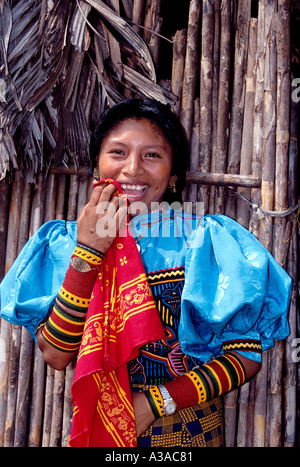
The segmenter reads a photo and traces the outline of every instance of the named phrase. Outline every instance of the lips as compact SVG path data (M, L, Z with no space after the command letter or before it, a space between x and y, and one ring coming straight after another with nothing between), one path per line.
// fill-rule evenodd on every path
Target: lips
M145 194L149 187L148 185L132 184L123 184L121 183L120 185L124 193L128 198L135 199L142 197Z

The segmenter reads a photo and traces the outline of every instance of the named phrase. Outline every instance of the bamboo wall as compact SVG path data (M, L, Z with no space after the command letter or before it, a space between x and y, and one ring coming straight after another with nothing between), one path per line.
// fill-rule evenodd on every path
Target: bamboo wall
M297 400L297 365L295 361L295 339L299 334L297 327L297 281L298 253L296 216L297 204L298 110L297 103L291 99L290 47L290 24L291 4L287 0L258 2L258 11L254 13L253 2L247 0L242 2L197 0L190 0L187 29L177 31L173 38L173 61L169 85L173 94L179 98L174 108L184 124L190 139L192 156L185 197L188 201L203 201L207 213L226 213L252 231L293 278L293 289L290 310L291 335L286 342L277 342L274 348L263 354L262 371L248 383L224 397L226 446L299 446L299 396ZM2 320L0 339L0 446L66 446L72 407L70 391L74 369L72 362L65 371L55 371L45 365L40 352L25 329L9 324ZM85 167L78 171L53 168L45 179L40 175L35 183L26 183L20 171L16 171L13 183L0 182L1 209L0 216L0 279L7 272L28 238L45 222L52 219L76 219L81 209L88 200L91 186ZM146 26L161 32L162 22L159 16L160 0L152 3L151 18L140 20ZM160 44L159 35L150 34L146 40L156 63L159 63ZM141 2L122 2L135 10L133 17L138 18L138 6Z

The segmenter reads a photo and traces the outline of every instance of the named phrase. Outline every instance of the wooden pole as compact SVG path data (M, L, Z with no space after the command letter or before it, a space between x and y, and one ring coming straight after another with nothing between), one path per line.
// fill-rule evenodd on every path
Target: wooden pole
M211 158L212 152L212 128L213 124L212 107L213 75L214 30L214 5L208 0L204 0L202 4L201 46L200 75L200 124L199 141L200 145L199 150L199 166L198 170L202 173L206 173L210 171ZM200 185L198 193L199 200L204 203L204 213L207 214L209 205L209 187Z
M143 35L144 41L146 42L152 57L153 61L156 66L158 65L159 55L160 40L161 40L159 35L161 31L162 21L163 21L160 15L160 10L161 0L148 0L146 5L146 9L144 25L145 29ZM154 31L153 33L148 30Z
M33 360L32 384L31 407L29 425L28 447L40 447L42 439L42 428L45 386L45 365L42 354L42 353L36 344L34 347ZM44 202L44 186L42 182L42 176L40 173L37 183L34 188L32 207L31 214L30 236L37 232L37 231L43 222Z
M178 98L177 102L173 108L174 113L178 115L180 114L181 102L182 87L184 72L184 68L186 48L186 29L175 32L173 39L173 55L172 68L171 85L171 89L174 95Z
M264 87L264 61L265 57L264 50L264 1L259 2L257 25L257 42L256 46L257 50L255 68L255 89L254 104L253 119L252 168L252 176L261 177L262 165L262 146L263 136L262 132L263 124L263 109ZM258 239L260 226L257 214L252 212L250 218L249 229ZM253 188L251 191L251 201L257 205L261 205L261 190Z
M133 0L132 13L132 17L133 27L136 31L136 32L140 34L141 33L141 29L138 25L142 25L143 21L144 11L144 0Z
M232 95L232 101L230 115L230 131L228 151L227 173L239 173L240 165L240 159L242 140L242 132L244 116L245 98L245 90L249 36L249 31L251 8L251 0L247 0L243 2L238 2L237 19L236 18L237 28L235 34L235 48ZM226 199L226 214L236 219L236 201L232 196Z
M256 28L257 32L256 37L256 51L255 62L253 65L254 90L253 115L253 129L252 134L253 140L251 145L252 149L252 176L261 177L262 157L262 143L263 111L264 79L264 2L260 0L259 4ZM265 431L264 397L266 397L265 388L265 380L266 376L265 363L263 363L262 374L263 388L262 394L256 394L260 385L260 376L256 377L250 382L249 419L252 424L248 426L247 446L251 446L255 445L255 435L257 440ZM257 213L251 211L249 222L249 229L258 239L259 235L260 222ZM253 204L261 205L261 192L260 188L252 188L250 198ZM263 357L263 362L267 359ZM262 440L265 437L261 436Z
M73 412L73 405L71 395L71 386L73 381L75 368L75 364L73 360L67 367L65 371L65 384L64 389L63 412L63 418L61 446L67 446L68 442L68 438L70 433L70 425ZM79 177L73 174L70 178L70 186L68 202L67 217L68 220L72 220L77 219L78 207L78 199L79 181Z
M199 133L200 121L200 98L196 98L194 106L194 122L191 136L190 151L190 167L191 173L193 173L197 176L196 170L198 169L199 165L199 149L200 143L199 139L200 137ZM189 181L190 185L186 187L185 191L189 201L198 201L198 188L197 183L193 184L192 181L192 175Z
M220 54L219 87L218 101L217 128L216 154L214 166L216 172L225 174L226 170L229 124L229 105L230 87L231 65L231 0L226 0L222 2L221 17L221 31ZM215 208L214 213L224 213L224 190L222 187L218 187L215 191L215 198L214 202Z
M21 334L20 359L19 364L18 386L15 429L14 447L26 447L28 431L28 425L30 402L31 375L33 348L33 341L31 336L27 330L22 327Z
M285 348L284 365L284 389L283 393L284 397L283 414L284 423L283 438L283 443L284 447L292 447L296 446L297 426L297 410L294 409L297 407L297 363L294 354L297 335L297 308L298 292L297 288L298 280L298 273L299 255L298 244L299 236L295 228L296 222L294 218L292 236L289 242L290 246L288 254L287 270L293 281L290 310L289 313L290 335L287 339ZM298 196L296 176L297 170L298 148L298 104L291 98L290 136L289 155L289 161L288 165L289 173L289 182L288 197L289 205L296 205Z
M290 33L290 0L281 0L278 3L274 19L276 29L277 63L276 84L277 82L277 97L276 108L277 112L276 127L276 160L274 200L275 210L282 211L288 207L288 155L289 133L289 120L287 116L290 112L290 45L289 41ZM282 447L282 405L283 357L285 345L283 341L279 341L271 350L270 385L270 447ZM286 267L286 244L284 243L286 227L286 218L276 218L274 226L274 242L273 253L275 258L281 266Z
M191 0L190 4L188 24L187 35L187 42L184 74L182 92L182 106L180 116L183 126L184 126L189 140L191 139L191 135L194 118L194 104L197 80L197 75L195 71L198 67L198 48L199 36L200 20L201 4L200 0Z
M54 400L54 383L56 371L48 366L46 366L45 379L45 385L44 402L42 436L41 443L43 447L50 447L51 445L50 440L52 435L52 420L53 414L57 414L58 410ZM55 218L56 208L57 179L57 175L50 173L46 181L45 198L45 208L43 218L45 223ZM59 429L59 425L53 429Z
M198 172L194 173L190 172L187 172L187 181L190 183L206 184L210 185L231 186L240 186L249 188L260 187L261 185L261 180L259 177L255 177L251 175L228 174L226 173L202 173Z
M17 387L17 393L15 421L14 446L19 447L25 447L27 438L28 421L30 389L30 381L32 358L32 353L33 345L32 338L29 333L25 328L21 328L20 343L20 351ZM21 203L21 210L20 227L18 243L18 255L28 240L30 218L32 190L30 184L24 182Z
M249 29L251 9L251 0L247 0L242 2L238 2L237 22L237 26L235 38L235 51L234 70L232 94L231 120L230 129L228 160L228 173L238 173L240 164L240 155L242 139L242 135L241 128L243 127L244 111L245 85L245 80L247 64L248 47L249 39Z
M42 443L42 447L50 447L51 427L53 408L53 398L54 378L55 370L47 365L46 374L46 385L45 390L44 409L43 424Z
M7 239L8 220L9 216L9 208L10 188L10 184L6 183L4 179L0 183L0 203L1 207L0 214L0 244L3 245L0 252L0 282L5 274L5 250L4 245L6 245Z
M270 3L266 0L264 0L264 67L264 91L263 110L262 133L262 185L261 192L263 209L273 209L274 197L274 175L276 144L276 55L275 29L274 26L275 2ZM253 440L254 446L259 447L268 446L269 442L269 415L267 410L268 406L268 362L269 352L264 352L262 358L262 367L255 380L256 386L254 409L254 429ZM268 250L271 251L272 245L272 220L269 218L260 220L259 239Z
M287 339L285 347L283 385L283 394L284 400L282 409L284 425L283 434L283 447L296 447L297 425L297 410L294 409L297 407L297 362L293 353L295 350L295 342L297 342L297 308L298 292L297 288L298 270L298 263L299 257L297 241L299 237L295 232L290 242L287 271L293 279L293 283L290 308L289 313L289 323L291 332L289 337Z
M5 339L7 332L6 330L10 329L10 324L0 319L0 447L3 447L4 443L4 431L6 412L7 376L7 342ZM2 208L0 212L0 239L2 247L0 255L0 275L1 281L5 274L6 249L4 247L7 243L7 239L9 216L9 197L11 186L3 180L0 184L0 196Z
M0 440L3 440L3 445L8 447L13 445L14 420L16 397L16 382L18 367L18 353L20 337L18 334L18 327L3 321L1 328L1 339L4 344L4 351L1 356L0 367L1 386L0 387L0 427L1 431L0 436ZM12 191L9 216L6 252L5 272L6 274L17 257L18 239L20 224L20 217L21 207L20 202L22 195L23 181L19 172L16 173L15 182Z
M210 167L210 172L216 172L216 160L217 146L218 124L218 110L219 88L220 61L221 35L221 0L217 0L213 2L215 22L214 29L214 40L213 63L213 77L212 100L212 149ZM209 192L209 212L211 213L215 212L215 187L211 185Z
M277 73L276 70L276 42L275 19L275 1L270 3L265 0L264 12L265 10L265 40L264 85L263 118L263 133L262 156L262 185L261 189L262 195L262 205L264 209L271 210L274 208L274 190L276 142L276 84ZM261 240L266 248L270 251L272 250L272 230L271 221L268 222L264 220L261 223L261 229L260 234Z
M252 173L253 132L253 118L254 108L255 86L255 67L256 55L257 33L257 19L252 18L250 22L249 33L249 39L247 63L247 70L245 92L245 105L243 123L243 127L241 147L240 164L240 175L251 175ZM249 227L249 207L243 200L237 200L237 213L236 220L242 225L247 228ZM238 188L237 192L247 199L251 198L251 192L249 188Z
M63 408L64 398L63 398L65 386L65 371L55 371L54 374L53 399L53 406L51 424L51 433L49 445L51 447L60 447L61 445L62 430L63 422Z

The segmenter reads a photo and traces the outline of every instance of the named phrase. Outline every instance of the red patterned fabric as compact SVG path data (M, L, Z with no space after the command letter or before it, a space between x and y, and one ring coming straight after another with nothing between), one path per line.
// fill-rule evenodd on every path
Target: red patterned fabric
M129 447L137 445L134 414L127 367L127 362L137 356L139 347L150 341L155 341L164 337L164 332L148 283L144 269L134 240L128 230L127 223L127 236L118 236L105 256L95 283L88 312L71 391L75 408L74 411L69 446L81 446ZM105 182L114 183L118 190L118 194L122 195L120 187L114 180L103 180L99 183Z

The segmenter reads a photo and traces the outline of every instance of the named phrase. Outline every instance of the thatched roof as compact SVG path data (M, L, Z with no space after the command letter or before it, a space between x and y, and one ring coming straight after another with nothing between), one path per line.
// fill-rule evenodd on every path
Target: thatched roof
M132 22L134 13L133 2L123 2L122 18L118 9L114 10L108 5L120 3L100 0L44 0L10 1L0 0L1 55L0 82L0 180L19 167L23 171L28 182L34 181L37 173L42 170L46 173L51 164L74 164L76 168L89 165L88 146L91 128L105 107L111 105L129 95L143 95L156 98L165 102L174 103L176 99L169 90L157 84L155 65L147 44L136 31ZM145 2L135 2L141 5Z

